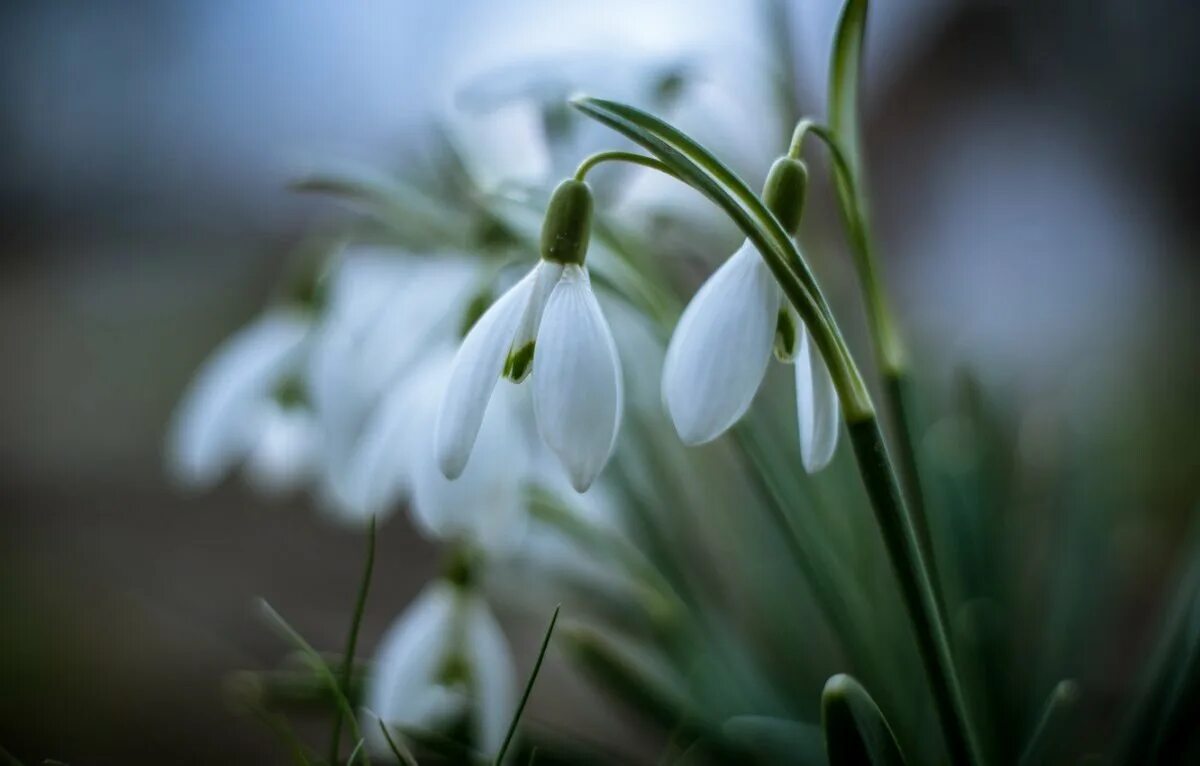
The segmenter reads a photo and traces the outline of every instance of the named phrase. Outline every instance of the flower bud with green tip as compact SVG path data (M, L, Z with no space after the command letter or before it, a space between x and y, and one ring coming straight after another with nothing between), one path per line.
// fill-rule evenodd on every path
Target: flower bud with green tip
M612 335L591 287L585 262L592 221L592 193L585 182L570 178L559 185L551 197L542 231L540 260L524 278L502 295L472 326L459 350L439 414L435 437L438 463L446 477L454 479L464 470L494 387L501 376L518 383L533 374L534 408L539 433L564 466L575 490L585 491L606 463L615 445L624 401L621 369Z
M766 262L748 240L705 283L682 314L668 348L663 375L663 398L680 438L687 444L702 444L718 437L745 414L759 389L773 354L782 362L795 362L799 438L804 468L813 473L826 465L833 456L838 436L839 403L830 375L799 315L783 299L782 291ZM774 163L765 182L762 196L765 204L790 235L799 227L809 178L803 162L783 156Z

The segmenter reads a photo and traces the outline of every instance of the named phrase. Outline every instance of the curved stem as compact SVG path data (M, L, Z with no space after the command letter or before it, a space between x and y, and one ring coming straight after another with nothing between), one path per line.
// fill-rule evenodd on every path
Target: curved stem
M584 159L578 167L574 176L577 181L584 181L587 173L596 166L605 162L618 161L630 163L657 170L677 179L679 178L674 171L665 164L655 158L633 152L614 150L599 152Z

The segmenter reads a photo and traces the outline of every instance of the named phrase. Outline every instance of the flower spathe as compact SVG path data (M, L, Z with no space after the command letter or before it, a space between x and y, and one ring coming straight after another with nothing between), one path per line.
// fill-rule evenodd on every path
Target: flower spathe
M612 334L593 291L584 261L591 213L590 193L582 182L569 180L558 187L551 199L542 236L542 259L526 276L502 295L471 328L458 351L438 416L434 443L438 465L448 478L457 478L467 465L492 394L501 375L518 382L533 373L533 407L539 433L561 463L577 492L586 491L609 459L615 443L623 407L622 373Z
M746 413L764 377L773 351L795 364L799 436L803 465L811 473L826 466L834 453L838 434L838 398L828 370L804 326L783 299L782 291L757 249L747 240L703 285L686 308L671 338L664 364L662 391L664 403L681 440L690 445L704 444L725 432ZM777 332L784 343L777 345Z
M396 729L432 732L452 728L458 721L469 720L474 747L487 755L495 754L501 745L514 708L515 669L511 654L500 627L485 601L468 587L440 580L426 588L386 633L375 656L375 666L366 691L367 709L385 724ZM387 751L386 742L372 732L371 739L382 753Z

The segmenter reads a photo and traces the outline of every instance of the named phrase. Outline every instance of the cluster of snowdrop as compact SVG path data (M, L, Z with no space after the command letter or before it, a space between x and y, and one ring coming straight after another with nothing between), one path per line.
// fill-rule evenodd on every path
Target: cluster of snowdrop
M169 444L170 470L192 488L210 488L239 466L253 486L272 495L309 488L330 516L362 522L405 506L421 533L476 562L472 567L453 566L415 600L386 635L377 653L365 707L389 725L408 730L441 730L469 720L478 750L495 752L513 707L514 668L507 644L481 590L478 561L503 560L570 569L597 582L609 576L528 514L530 487L549 488L568 510L611 528L617 513L596 483L617 445L627 397L618 344L593 285L586 260L592 235L593 193L586 180L563 181L548 199L536 265L496 296L509 271L499 260L466 253L413 254L382 247L347 246L308 276L305 288L268 310L224 343L204 365L176 413ZM681 314L662 362L661 405L684 444L711 442L735 424L750 407L773 355L795 365L800 440L805 468L816 471L831 459L838 436L838 400L823 360L759 253L747 241L703 285ZM767 182L767 203L794 231L803 201L803 168L793 161L779 162ZM651 355L663 357L654 340Z

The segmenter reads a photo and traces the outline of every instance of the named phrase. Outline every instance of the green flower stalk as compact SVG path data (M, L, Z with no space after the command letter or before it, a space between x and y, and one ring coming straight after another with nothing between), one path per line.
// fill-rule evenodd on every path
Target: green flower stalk
M782 223L740 179L701 146L673 126L632 107L600 99L582 98L573 101L577 108L642 145L683 180L717 203L748 236L811 336L838 394L865 486L914 631L945 738L948 753L953 763L978 764L982 762L963 696L943 616L926 559L887 450L871 397L815 278Z

